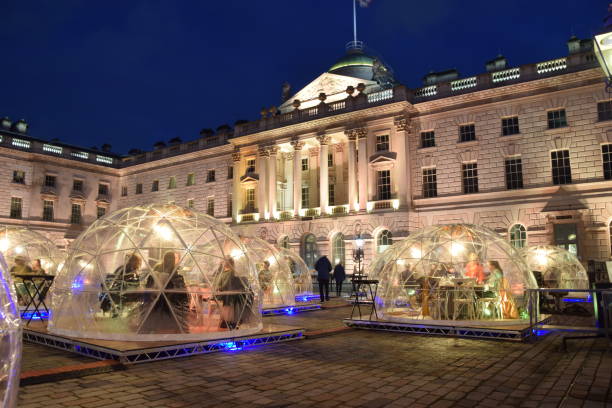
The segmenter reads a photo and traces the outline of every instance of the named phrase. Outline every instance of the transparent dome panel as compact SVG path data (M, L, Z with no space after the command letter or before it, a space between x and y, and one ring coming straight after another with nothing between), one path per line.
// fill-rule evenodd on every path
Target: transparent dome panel
M12 274L46 274L55 275L58 269L62 266L65 255L53 242L44 236L27 228L20 227L0 226L0 252L2 252Z
M532 246L522 250L522 254L530 269L533 273L540 287L548 288L569 289L588 289L589 282L587 272L576 256L563 248L552 246Z
M299 255L292 251L287 249L281 248L279 251L281 257L289 266L293 278L295 291L296 296L305 295L310 295L314 294L313 281L310 270L304 261Z
M0 364L0 405L4 407L16 407L19 382L20 365L21 353L21 325L19 311L16 305L16 299L15 292L7 266L2 255L0 255L0 353L2 364Z

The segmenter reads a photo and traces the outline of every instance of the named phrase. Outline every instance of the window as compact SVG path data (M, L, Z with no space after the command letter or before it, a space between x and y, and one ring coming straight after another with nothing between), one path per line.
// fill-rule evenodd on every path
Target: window
M333 167L334 165L334 160L333 153L328 153L328 157L327 162L329 168Z
M122 186L121 191L121 196L125 197L126 196L128 195L128 187L126 186Z
M227 177L227 179L233 179L233 176L234 170L233 166L228 166Z
M390 150L389 149L389 135L377 135L376 138L376 152L381 152Z
M555 244L559 247L563 248L567 250L574 255L578 256L577 224L573 223L566 223L562 224L554 224L554 236Z
M509 236L510 244L515 248L520 249L526 247L527 238L527 234L526 229L523 225L519 224L514 224L509 230Z
M388 230L384 230L379 233L376 241L377 245L376 247L377 253L381 253L385 251L387 249L393 244L392 235L390 231Z
M316 238L313 234L309 233L304 236L302 241L301 254L304 261L310 269L313 269L315 263L318 258L318 247L317 243Z
M43 221L52 222L54 221L54 202L51 200L43 200L43 208L42 219Z
M306 187L302 187L301 202L301 207L304 208L309 208L309 189L306 185Z
M289 249L290 247L289 241L289 237L285 235L279 241L279 246L280 248Z
M345 242L344 237L342 233L338 233L333 236L332 242L332 264L335 265L340 264L345 265Z
M423 184L423 197L426 198L437 197L437 179L436 168L427 168L422 170Z
M612 101L606 101L604 102L600 102L597 104L598 114L598 120L601 121L611 120L612 118Z
M386 200L391 199L391 187L390 174L390 170L383 170L377 172L377 200Z
M55 187L56 185L56 177L51 175L46 175L45 178L44 182L44 186L49 187Z
M209 215L214 217L214 208L215 206L214 199L213 197L209 197L207 200L207 209L206 213Z
M612 179L612 144L606 144L602 146L602 157L604 177L607 181L608 180Z
M464 194L477 193L478 191L477 163L463 163L462 166L462 172L463 190Z
M14 197L11 198L10 214L10 218L21 219L22 217L22 198Z
M505 164L506 186L508 190L519 189L523 188L522 163L522 159L519 157L512 158L505 158Z
M227 207L227 217L232 217L233 210L232 193L230 193L228 194Z
M194 208L194 199L188 199L187 202L187 208L192 209Z
M76 225L82 224L81 223L81 205L79 204L73 203L71 208L71 212L70 223Z
M207 175L206 183L207 182L214 182L215 180L216 174L215 176L215 171L213 168L212 170L208 170Z
M571 168L570 163L569 150L558 150L551 152L551 164L552 170L553 184L558 185L571 183Z
M106 184L99 184L98 189L98 194L101 195L108 195L109 193L109 186Z
M16 170L14 171L13 172L13 183L21 184L25 184L25 173L24 171Z
M473 124L470 124L466 125L461 125L459 128L459 141L462 142L467 142L476 140L475 129L475 125Z
M187 186L193 186L195 183L195 174L193 173L191 173L187 175L186 187Z
M559 109L547 112L548 124L548 128L553 129L567 126L566 115L565 109Z
M518 116L513 116L515 117L502 118L502 135L505 136L512 135L520 133L519 128L519 121Z
M82 192L83 190L83 180L80 180L76 179L74 180L73 181L73 185L72 190L76 192Z
M434 131L428 131L424 132L421 132L421 147L423 148L434 147L435 145L435 135Z
M104 207L99 206L96 208L97 218L101 218L105 216L106 212L106 208Z
M245 208L246 212L254 212L255 208L255 189L250 188L252 189L246 189L245 194Z
M151 191L154 192L160 191L159 190L159 180L154 180L152 183Z
M334 184L330 183L328 185L328 201L329 205L333 206L335 202L335 188Z
M176 188L176 177L172 176L173 177L170 177L168 185L168 189L172 189Z
M256 170L256 162L255 158L250 158L246 160L246 173L254 173Z
M135 193L138 194L142 194L143 192L143 184L141 183L137 183L136 185L136 189Z
M302 171L307 171L309 169L309 165L308 158L302 158L301 161L301 167Z

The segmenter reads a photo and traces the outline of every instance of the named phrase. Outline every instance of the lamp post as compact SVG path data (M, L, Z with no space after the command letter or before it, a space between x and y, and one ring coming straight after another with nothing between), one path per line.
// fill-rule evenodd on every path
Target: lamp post
M355 263L357 263L357 269L356 273L354 268L353 276L357 274L360 275L362 274L362 261L364 257L364 252L363 248L364 244L364 240L362 239L360 234L358 234L356 239L355 242L356 247L354 251L353 258Z
M606 87L608 91L610 91L612 79L611 70L612 72L612 3L610 3L608 9L608 14L604 20L604 29L594 36L594 48L597 59L606 76Z

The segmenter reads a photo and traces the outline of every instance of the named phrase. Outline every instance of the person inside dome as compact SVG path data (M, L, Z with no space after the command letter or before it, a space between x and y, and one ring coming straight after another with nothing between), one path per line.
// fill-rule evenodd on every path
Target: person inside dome
M137 254L133 253L126 257L126 261L115 270L112 274L107 276L106 281L106 291L103 291L100 297L101 303L101 308L103 312L111 312L112 317L118 317L124 310L128 312L131 310L137 300L124 292L140 287L140 279L139 272L142 264L142 260Z
M257 265L259 270L258 275L261 288L264 295L264 299L271 301L271 297L273 286L273 278L272 273L270 270L270 262L266 260L262 263Z
M469 261L465 267L465 277L476 279L477 284L483 284L485 279L484 268L480 262L476 253L471 252L469 256Z
M247 282L236 274L234 261L231 257L227 257L221 266L222 269L218 277L217 287L220 294L216 299L222 304L221 311L220 328L233 330L239 328L240 324L247 323L253 314L254 295L250 290Z

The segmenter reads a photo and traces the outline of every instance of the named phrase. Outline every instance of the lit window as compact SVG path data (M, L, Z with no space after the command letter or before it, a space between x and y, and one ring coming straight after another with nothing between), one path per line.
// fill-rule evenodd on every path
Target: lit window
M463 163L462 166L462 172L463 190L464 194L477 193L478 191L478 184L477 163Z
M156 192L159 191L159 180L154 180L152 183L151 190L152 192Z
M523 225L519 224L514 224L509 230L509 237L510 243L513 247L518 249L526 247L527 238L527 234L526 229Z
M390 170L383 170L377 172L377 196L378 200L386 200L391 199L391 189Z
M467 142L476 140L475 129L475 125L473 124L470 124L466 125L461 125L459 128L459 141L462 142Z
M71 151L71 156L75 157L76 158L87 160L89 158L89 154L87 152L79 151L73 151L72 153Z
M70 223L74 225L78 225L81 224L81 205L79 204L73 203L71 207L71 212Z
M13 183L21 184L25 184L25 173L24 171L16 170L14 171L13 172Z
M518 116L513 116L515 117L502 118L502 135L505 136L512 135L520 133L519 128L519 121Z
M423 148L434 147L435 145L435 135L434 131L427 131L425 132L421 132L421 147Z
M212 170L208 170L207 175L206 182L214 182L216 179L216 174L214 169L210 169Z
M612 179L612 144L603 144L602 147L602 157L603 167L604 179L608 180Z
M54 202L51 200L43 200L43 212L42 217L43 221L52 222L54 221Z
M309 165L308 158L302 158L301 161L301 167L302 171L307 171L309 169Z
M376 247L377 253L381 253L385 251L387 249L393 244L392 235L390 231L388 230L383 230L378 234L377 241L376 240L377 245Z
M560 109L547 112L548 126L549 129L553 129L567 126L566 114L565 109Z
M170 177L168 185L168 189L172 189L176 188L176 177L172 176L173 177Z
M601 121L611 120L612 118L612 101L606 101L604 102L600 102L597 104L598 114L598 120Z
M191 173L187 175L187 179L186 186L191 186L195 185L195 174L193 173Z
M306 185L306 187L302 187L301 202L302 209L303 208L309 208L309 189Z
M389 135L377 135L376 138L376 152L381 152L390 150L389 149Z
M514 158L507 158L505 161L506 186L508 190L517 189L523 188L522 162L522 160L519 156Z
M42 150L46 152L57 154L62 154L62 147L60 147L48 144L43 144L43 146Z
M422 170L423 184L423 197L426 198L437 197L437 172L436 168L427 168Z
M345 265L345 242L344 237L342 233L338 233L333 237L332 244L332 261L333 265L340 264Z
M22 198L16 197L12 197L11 199L10 214L10 218L19 219L23 218L22 217Z
M31 147L31 143L30 141L14 138L12 140L12 145L21 148L28 149Z
M138 194L142 194L143 192L143 185L142 183L138 183L137 182L136 187L135 193Z
M256 170L256 159L254 158L250 158L246 160L246 173L254 173Z
M558 185L565 184L569 184L572 182L571 177L571 168L570 163L569 150L558 150L551 152L551 161L553 184Z
M316 238L313 234L309 233L304 236L302 243L301 250L301 255L304 261L310 269L314 268L314 265L319 257L318 247Z
M255 189L250 188L252 189L246 189L245 194L245 212L249 213L250 212L251 213L255 211Z
M214 218L214 212L215 204L214 199L213 197L209 197L207 200L207 211L206 211L209 216L213 216Z

